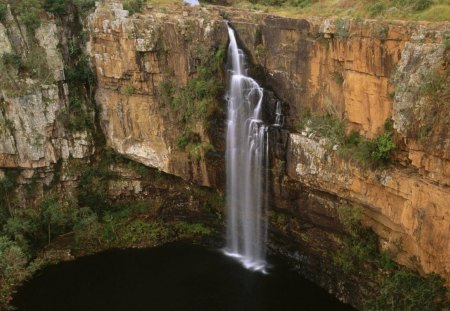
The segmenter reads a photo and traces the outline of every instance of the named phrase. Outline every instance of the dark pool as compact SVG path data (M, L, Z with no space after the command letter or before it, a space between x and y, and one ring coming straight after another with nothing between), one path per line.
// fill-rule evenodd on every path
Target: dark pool
M313 284L297 276L281 265L275 265L270 271L269 275L248 271L232 259L225 256L220 251L184 244L171 244L162 247L151 249L141 249L113 250L48 267L40 272L29 282L20 288L14 299L13 303L19 310L68 311L72 310L83 311L121 310L126 311L143 310L147 311L174 310L186 311L191 310L231 311L272 310L276 311L293 310L354 310L341 303Z

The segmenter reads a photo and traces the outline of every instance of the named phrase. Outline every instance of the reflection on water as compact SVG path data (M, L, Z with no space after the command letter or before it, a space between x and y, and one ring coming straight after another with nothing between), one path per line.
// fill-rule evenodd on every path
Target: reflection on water
M171 244L159 248L143 249L113 250L48 267L22 288L14 298L13 304L23 311L64 311L107 311L163 311L167 310L176 311L243 311L334 310L354 310L348 306L341 303L313 284L300 278L296 274L275 263L267 275L247 270L238 262L224 255L221 251L183 244Z

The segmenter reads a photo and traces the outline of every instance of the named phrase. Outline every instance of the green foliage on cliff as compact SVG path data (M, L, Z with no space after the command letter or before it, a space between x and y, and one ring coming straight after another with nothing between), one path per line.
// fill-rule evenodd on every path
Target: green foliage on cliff
M128 10L130 15L134 15L132 14L137 13L141 12L144 1L142 0L128 0L123 2L123 8L126 10Z
M68 9L68 5L66 0L45 0L44 3L44 7L46 11L52 13L56 15L63 15L67 14Z
M372 229L362 226L360 222L362 213L361 209L348 206L340 206L337 208L339 219L348 233L348 236L344 238L344 246L334 257L334 263L340 267L346 272L357 272L366 269L365 266L374 264L378 259L379 254L378 247L378 238Z
M299 120L296 127L300 130L305 130L329 139L330 144L342 144L345 140L345 125L343 121L337 118L330 114L321 115L312 113L308 110L304 110L300 115Z
M394 142L393 143L392 134L390 133L384 133L375 138L373 142L373 147L371 153L371 158L376 161L378 161L382 163L388 163L391 158L391 154L393 150L394 150L396 146Z
M39 0L26 0L16 1L11 0L7 1L10 5L12 13L17 16L22 23L26 26L28 30L32 33L41 25L41 19L39 15L42 11L42 2Z
M18 54L14 52L10 53L4 53L2 56L2 61L5 66L11 66L16 69L19 70L24 69L25 66L21 56Z
M55 262L59 257L46 258L47 254L53 250L70 248L75 254L85 254L95 252L112 247L148 247L175 240L185 240L200 242L216 234L215 227L221 219L221 212L224 202L220 195L208 189L191 185L187 187L176 178L122 157L109 149L104 149L99 156L100 161L94 161L89 168L73 159L69 168L63 168L65 176L80 176L78 189L71 195L60 193L54 189L48 189L43 200L35 207L18 207L14 199L15 187L22 187L16 183L21 171L5 170L5 177L0 180L0 199L2 214L0 220L0 310L7 310L13 288L32 274L35 269L50 261ZM117 180L117 175L112 168L119 165L122 169L130 169L139 175L135 178L141 181L143 185L150 185L150 191L154 191L154 195L134 201L121 198L111 199L108 195L110 183ZM206 219L191 217L188 221L178 216L179 211L172 205L194 200L196 216L200 210L205 215Z
M11 299L11 292L13 287L18 284L29 276L29 272L27 268L28 257L20 247L13 241L4 236L0 236L0 307L3 310L10 310L8 304Z
M425 310L430 311L441 311L450 306L450 302L447 297L447 290L445 287L445 280L441 277L433 273L423 277L414 272L404 269L400 269L390 274L381 281L381 290L379 295L375 298L367 303L365 309L369 311L395 311L404 310L421 311Z
M343 241L342 247L333 255L334 262L343 272L357 275L363 273L365 278L373 280L379 292L374 293L365 303L364 309L370 311L428 310L433 311L441 310L450 303L447 296L447 290L444 279L435 274L430 274L423 277L416 273L396 264L390 257L387 252L380 252L379 247L378 237L370 228L364 227L361 223L363 214L360 208L349 206L338 206L337 211L340 220L347 234Z
M0 22L4 22L6 18L7 12L7 5L3 3L0 3Z
M322 115L312 114L307 109L300 114L299 120L297 123L297 130L304 131L327 139L329 149L335 145L339 145L337 151L340 156L347 158L364 167L369 166L374 168L386 165L391 161L392 155L396 147L393 137L393 129L388 119L385 126L385 132L372 139L368 139L361 136L357 131L353 130L347 134L344 121L337 118L330 114Z
M165 73L165 79L159 84L159 97L169 110L170 115L174 118L181 133L178 137L175 143L179 150L185 150L189 152L193 158L199 159L203 157L208 151L213 150L213 146L208 142L202 140L198 130L198 125L201 125L205 131L209 131L213 124L215 115L221 111L219 101L224 89L221 78L222 74L225 54L225 47L221 47L213 52L200 48L196 52L196 57L201 59L194 74L189 79L186 87L178 87L174 81L173 72L169 71Z

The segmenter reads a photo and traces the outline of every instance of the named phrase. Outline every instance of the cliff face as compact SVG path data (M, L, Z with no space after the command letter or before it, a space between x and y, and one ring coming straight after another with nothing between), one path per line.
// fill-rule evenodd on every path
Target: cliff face
M227 9L227 15L236 31L241 44L258 70L258 78L282 100L288 131L285 149L286 173L283 178L295 181L311 189L331 194L364 207L367 223L383 238L383 247L393 253L397 261L427 273L434 271L448 278L450 271L449 255L450 250L449 169L448 108L430 99L420 88L436 75L447 80L445 50L442 43L448 24L390 23L317 19L297 20ZM176 150L173 139L176 126L164 115L167 107L162 105L158 86L164 78L164 71L173 71L176 83L183 87L195 73L196 46L200 45L205 49L215 49L226 43L226 30L219 14L220 8L210 10L185 8L183 13L166 14L151 9L142 14L126 17L127 13L114 4L101 7L91 17L91 50L99 79L97 98L102 108L103 129L111 146L119 152L143 163L203 184L210 184L207 166L197 164ZM297 133L296 125L305 107L317 113L329 113L346 120L349 129L355 129L370 139L382 132L385 121L390 118L394 121L395 137L399 150L396 155L399 164L385 169L364 169L341 158L308 133ZM123 94L124 86L131 82L137 92L129 96ZM280 207L288 205L275 195L274 205ZM419 131L427 126L427 138L420 137ZM436 115L431 123L427 112ZM281 194L285 191L282 186L274 192ZM212 135L223 139L222 133Z
M69 93L68 87L64 82L64 59L57 45L68 38L58 38L63 32L52 19L44 23L32 33L15 18L8 9L5 20L0 26L0 55L3 60L1 64L2 68L0 110L0 166L4 168L15 168L28 169L49 167L61 159L89 157L93 151L93 142L87 131L79 131L71 134L58 118L67 106ZM9 68L5 60L7 56L21 58L20 62L29 62L32 70L39 71L36 75L24 73L22 68Z
M220 187L222 170L213 164L215 157L206 151L196 155L180 147L180 139L188 136L188 131L198 135L198 146L211 143L216 151L223 151L223 124L205 125L202 119L188 116L186 121L183 116L188 109L201 110L216 106L219 114L222 108L217 102L221 98L213 98L205 102L205 107L195 106L191 108L187 106L178 108L173 100L178 96L185 101L192 100L172 93L177 89L185 90L191 87L188 82L198 76L198 72L220 49L224 50L227 39L225 25L219 15L212 15L201 10L178 12L171 14L155 13L147 15L135 15L128 18L128 11L123 10L120 4L113 3L100 7L90 18L90 32L92 36L90 44L90 52L93 57L98 79L97 102L101 108L101 124L108 144L121 154L140 162L204 185ZM216 76L207 77L217 83L222 83L221 72L215 72ZM214 136L207 133L215 130ZM168 102L163 96L170 97ZM194 114L199 111L187 112Z
M86 49L97 77L95 88L83 90L84 98L94 94L99 113L84 101L80 113L94 124L84 128L67 121L67 112L74 107L71 98L76 92L68 74L74 65L67 47L74 37L67 25L73 16L68 16L64 25L59 25L49 16L31 37L46 74L35 76L6 62L8 76L1 77L0 122L0 178L12 170L19 170L17 197L22 198L16 205L25 206L25 188L37 180L39 199L56 179L60 189L69 191L78 185L80 174L74 167L88 165L98 160L97 150L103 147L103 142L94 140L100 129L106 139L106 145L125 157L193 182L222 190L224 185L225 111L224 94L227 33L222 16L227 16L252 64L251 73L267 90L266 117L272 124L275 100L269 96L273 93L281 100L285 120L283 129L271 129L271 209L286 216L283 220L271 218L271 248L295 259L303 273L355 305L362 306L361 297L370 292L370 279L359 283L358 276L344 276L334 268L333 255L341 249L345 233L337 213L339 205L355 205L363 209L363 222L380 236L382 249L388 250L395 260L422 273L435 272L450 280L450 129L448 54L442 43L450 24L334 20L313 18L298 20L221 7L197 8L184 7L170 12L146 6L142 14L129 15L118 2L106 1L100 3L84 25L90 39ZM393 121L393 137L397 147L391 165L380 168L365 167L341 155L341 145L297 125L307 109L318 115L329 114L344 121L348 132L353 129L369 140L382 133L387 118ZM8 12L5 22L0 23L0 55L16 53L26 60L36 58L25 46L32 45L26 29ZM142 191L140 181L123 170L118 170L118 178L108 184L108 195L113 199L152 196L152 191Z
M448 279L450 274L450 219L449 160L450 142L448 134L449 124L448 93L438 91L449 82L447 52L441 42L449 24L385 23L372 21L290 20L267 16L254 16L255 22L249 25L249 19L230 13L232 24L236 28L245 49L250 53L253 61L264 69L266 86L271 87L286 104L288 136L286 154L286 178L296 181L314 190L324 192L363 206L367 224L382 238L382 247L390 251L397 261L425 273L438 272ZM306 107L323 114L327 113L344 118L349 129L355 129L368 138L381 134L385 120L392 118L398 151L395 155L397 163L394 167L379 169L365 169L339 157L337 145L331 150L325 146L328 142L309 132L294 133L300 110ZM437 99L423 89L428 85L445 98Z

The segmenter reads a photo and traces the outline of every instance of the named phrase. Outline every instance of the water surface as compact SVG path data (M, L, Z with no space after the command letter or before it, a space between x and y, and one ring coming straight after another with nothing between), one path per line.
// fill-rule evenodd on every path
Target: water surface
M145 249L112 250L45 268L20 289L13 302L19 310L66 311L112 311L116 310L127 311L143 310L148 311L195 311L205 310L218 311L261 311L268 310L281 311L294 310L298 311L315 310L354 310L348 306L341 303L313 284L299 277L287 268L278 264L271 269L269 275L247 270L238 262L216 250L184 244L170 244L159 248Z

